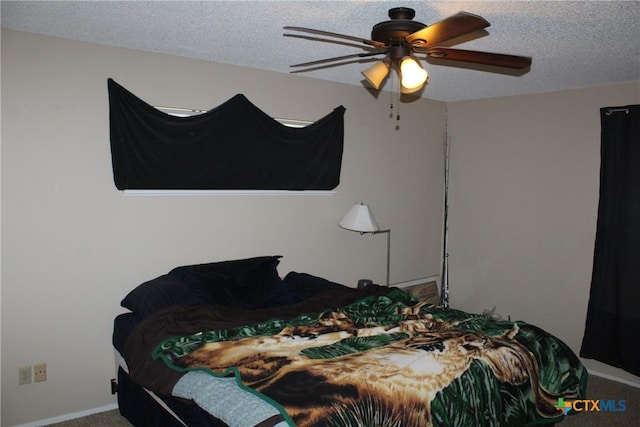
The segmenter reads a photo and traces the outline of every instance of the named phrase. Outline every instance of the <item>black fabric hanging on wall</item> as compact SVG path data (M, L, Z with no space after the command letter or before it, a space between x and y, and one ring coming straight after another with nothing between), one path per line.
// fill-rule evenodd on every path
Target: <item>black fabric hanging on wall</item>
M640 105L601 109L601 151L600 194L591 287L585 330L580 355L585 358L598 360L640 376L640 258Z
M323 118L303 128L292 128L279 123L252 104L244 95L238 94L224 103L203 114L187 117L176 117L160 111L140 99L111 79L108 79L111 150L115 185L120 190L130 189L241 190L332 190L339 184L343 148L345 107L340 106Z

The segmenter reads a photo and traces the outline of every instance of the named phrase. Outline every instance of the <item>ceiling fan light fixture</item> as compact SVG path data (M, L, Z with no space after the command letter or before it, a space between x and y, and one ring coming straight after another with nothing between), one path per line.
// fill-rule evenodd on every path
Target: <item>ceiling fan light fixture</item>
M462 37L491 25L487 20L472 13L462 11L429 25L414 21L415 9L401 7L389 9L389 20L373 25L370 39L310 28L285 26L284 29L328 37L328 39L292 34L283 34L287 36L305 38L313 40L339 43L331 38L346 40L367 45L366 52L345 55L292 65L291 67L312 67L305 70L291 71L295 73L340 65L363 60L340 62L350 58L362 58L386 54L385 58L378 62L362 73L372 88L378 91L390 73L396 72L399 78L401 93L406 94L417 92L424 88L428 78L428 74L414 54L425 54L427 58L440 58L439 65L454 65L459 62L502 68L520 70L524 73L530 68L532 59L528 57L488 52L473 51L447 47L442 47L462 42ZM315 66L328 63L334 63L330 65Z
M382 60L375 63L370 67L366 70L361 73L369 83L374 89L378 90L386 78L388 76L391 64L389 60L385 58Z
M405 56L400 63L400 67L401 86L404 93L411 93L420 89L428 79L428 72L422 67L417 59L411 56Z

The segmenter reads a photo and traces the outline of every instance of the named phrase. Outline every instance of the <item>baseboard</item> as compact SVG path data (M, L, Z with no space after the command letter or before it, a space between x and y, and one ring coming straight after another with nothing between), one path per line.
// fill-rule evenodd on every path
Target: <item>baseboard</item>
M628 380L621 378L608 374L600 372L596 370L587 369L588 373L592 375L607 379L613 381L625 384L633 387L640 388L640 383L633 381Z
M113 410L118 408L117 403L112 403L104 406L87 410L63 415L51 418L24 424L13 426L16 427L39 427L71 420L95 414L108 411Z

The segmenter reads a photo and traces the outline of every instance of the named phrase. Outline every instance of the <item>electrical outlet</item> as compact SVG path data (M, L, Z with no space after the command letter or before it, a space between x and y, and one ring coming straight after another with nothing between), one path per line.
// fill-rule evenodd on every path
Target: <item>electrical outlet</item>
M22 367L19 367L19 385L31 384L32 380L32 370L31 366L26 366Z
M34 376L33 374L34 380L34 382L39 382L46 381L47 377L47 372L46 363L40 363L42 364L37 364L33 366Z

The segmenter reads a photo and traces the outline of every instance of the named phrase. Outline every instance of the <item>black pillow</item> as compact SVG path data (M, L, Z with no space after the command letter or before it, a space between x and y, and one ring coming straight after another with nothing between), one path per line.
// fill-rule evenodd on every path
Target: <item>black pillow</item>
M288 296L277 270L280 256L263 256L252 258L178 267L172 270L169 274L185 282L196 296L207 303L218 304L230 307L249 309L280 306L290 302Z
M137 314L141 317L145 317L161 309L174 305L185 305L196 304L200 302L195 294L183 282L174 276L164 275L141 284L131 291L121 302L121 306L128 309Z
M304 273L290 272L284 277L283 282L284 286L292 302L299 302L319 293L330 290L337 289L344 289L345 286L328 280L323 278Z

